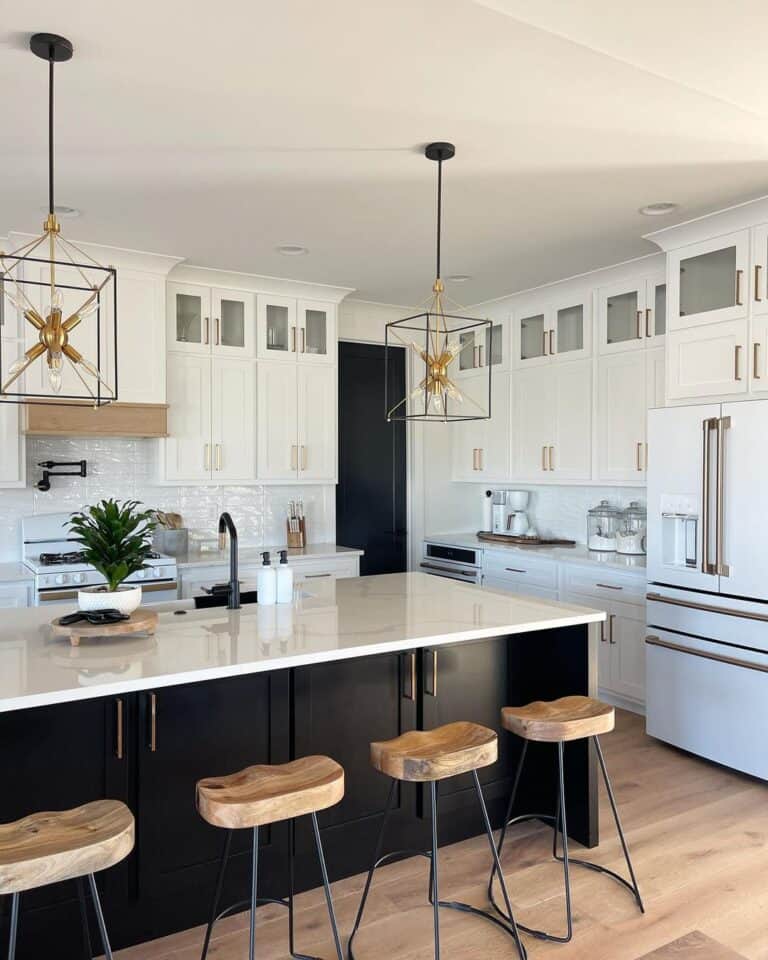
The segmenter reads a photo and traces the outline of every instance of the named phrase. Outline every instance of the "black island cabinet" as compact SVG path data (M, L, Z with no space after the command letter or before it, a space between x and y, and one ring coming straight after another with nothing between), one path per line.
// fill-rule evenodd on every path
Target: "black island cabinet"
M390 783L369 765L369 742L457 720L475 721L498 730L501 707L576 693L595 695L597 653L587 625L346 659L128 693L117 696L0 713L4 789L0 793L0 821L6 822L36 811L62 809L105 797L124 800L136 815L136 846L129 859L98 877L113 948L124 947L206 922L225 833L203 822L195 808L195 782L203 777L225 774L252 764L279 763L310 754L328 754L345 767L345 799L318 817L332 881L368 869ZM62 960L79 960L83 955L81 922L74 880L23 894L17 960L54 956ZM594 761L578 743L568 747L568 832L585 845L597 844L597 811ZM448 843L483 833L483 825L468 775L439 784L440 843ZM417 784L401 784L388 828L387 849L428 848L430 826L427 798ZM265 896L284 896L288 888L289 825L277 824L261 831L260 892ZM551 745L533 745L521 796L521 809L555 812L555 751ZM495 827L502 819L521 745L512 736L500 730L499 762L479 772ZM222 903L231 903L248 897L250 832L244 831L234 842ZM318 886L320 881L309 822L298 821L295 836L297 890ZM3 911L2 936L7 938L8 908Z

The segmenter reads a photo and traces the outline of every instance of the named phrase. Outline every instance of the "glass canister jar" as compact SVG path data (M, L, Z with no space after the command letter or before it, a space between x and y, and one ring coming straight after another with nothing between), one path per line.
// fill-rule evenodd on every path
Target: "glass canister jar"
M587 516L587 540L588 548L593 551L610 552L615 552L617 548L617 533L622 512L610 505L609 501L603 499L599 504L588 511Z
M616 540L617 544L616 548L618 553L626 555L645 555L646 549L647 511L638 501L632 501L625 510L621 512L619 527Z

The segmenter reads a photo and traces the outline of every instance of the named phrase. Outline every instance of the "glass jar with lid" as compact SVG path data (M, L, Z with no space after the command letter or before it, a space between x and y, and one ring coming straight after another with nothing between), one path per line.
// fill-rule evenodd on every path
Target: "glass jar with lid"
M587 516L587 538L588 548L593 551L608 552L615 552L617 547L617 536L621 515L621 511L610 505L609 501L603 499L599 504L588 511Z
M632 501L625 510L621 512L619 527L616 540L618 553L626 555L645 555L646 549L647 511L638 501Z

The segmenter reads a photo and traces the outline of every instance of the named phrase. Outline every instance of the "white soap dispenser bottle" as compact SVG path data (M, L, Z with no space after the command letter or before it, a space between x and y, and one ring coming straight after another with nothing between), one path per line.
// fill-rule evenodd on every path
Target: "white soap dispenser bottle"
M290 603L293 601L293 593L294 577L293 570L288 564L288 554L287 550L280 550L280 561L276 572L277 582L277 604Z
M259 570L257 577L257 603L264 605L274 605L276 602L276 573L272 566L269 552L262 552L263 563Z

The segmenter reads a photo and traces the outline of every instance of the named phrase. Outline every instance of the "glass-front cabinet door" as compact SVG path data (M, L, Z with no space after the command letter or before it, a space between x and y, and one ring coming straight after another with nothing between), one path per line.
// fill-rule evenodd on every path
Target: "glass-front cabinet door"
M589 296L583 299L555 305L552 310L550 332L547 337L547 345L550 355L565 360L574 360L589 356L591 351L591 307Z
M505 360L507 352L506 335L506 328L504 322L495 320L489 325L469 331L464 331L459 334L459 340L460 348L457 372L461 375L469 375L473 371L490 366L498 370L505 369Z
M211 292L209 288L191 284L185 284L170 282L167 291L167 348L176 352L199 353L210 353L212 338L211 311Z
M212 342L214 351L217 355L238 358L252 358L255 350L255 298L253 294L242 291L215 289L212 292Z
M646 284L642 280L614 284L600 289L598 293L598 326L600 341L600 353L606 354L619 352L630 349L641 349L645 347L646 293Z
M743 231L671 251L668 262L671 287L668 293L668 324L671 331L705 324L737 319L746 315L750 294L749 257L749 231Z
M525 367L539 365L549 362L549 348L552 331L549 326L545 311L523 311L516 314L514 323L515 337L515 367Z
M295 362L299 343L296 302L294 299L275 296L257 295L257 350L259 359L286 360Z
M324 302L298 301L297 346L297 356L300 361L323 362L336 362L336 305Z

